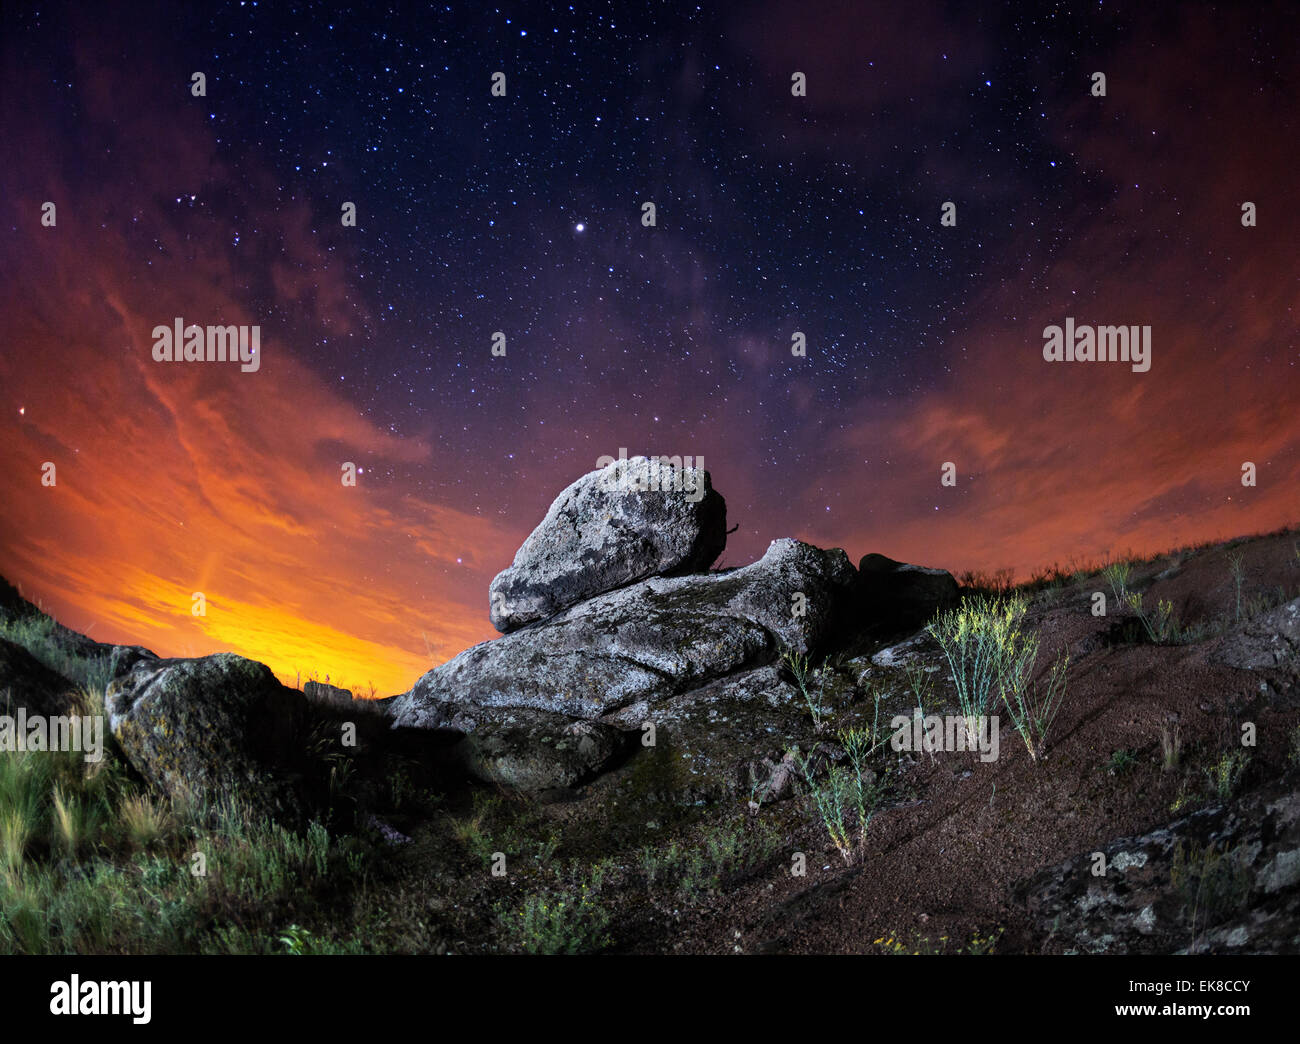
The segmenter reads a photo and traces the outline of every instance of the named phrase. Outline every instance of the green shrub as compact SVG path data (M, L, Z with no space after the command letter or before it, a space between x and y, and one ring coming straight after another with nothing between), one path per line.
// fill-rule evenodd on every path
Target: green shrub
M1231 797L1238 787L1250 762L1250 755L1244 750L1236 749L1224 753L1211 765L1204 770L1211 790L1218 799L1225 800Z
M1027 670L1024 661L1029 652L1020 625L1028 606L1023 595L1016 593L1005 597L988 598L983 596L968 597L956 608L938 613L927 629L939 645L948 664L961 714L972 722L992 710L1001 693L1016 675Z
M545 892L528 896L521 907L511 911L498 911L499 920L512 947L528 954L572 954L597 951L607 946L610 940L606 930L610 921L610 913L598 902L599 882L593 884L585 882L574 889Z
M848 765L829 764L824 778L817 778L813 755L796 759L809 794L833 844L848 866L860 861L865 857L869 826L883 798L885 790L885 771L875 772L868 766L868 757L874 749L872 730L851 728L838 734L848 760Z

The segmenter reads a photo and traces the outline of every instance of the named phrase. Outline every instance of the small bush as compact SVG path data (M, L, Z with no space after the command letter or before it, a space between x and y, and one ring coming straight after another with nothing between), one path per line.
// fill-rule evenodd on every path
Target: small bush
M957 608L939 613L926 628L938 643L949 666L961 713L968 718L976 718L989 712L1014 671L1024 668L1018 664L1025 655L1025 643L1019 626L1028 607L1023 595L1013 594L1006 597L989 598L981 596L966 599Z
M860 861L865 857L869 826L883 798L885 790L885 772L874 772L867 764L868 757L875 748L872 744L873 733L866 729L844 730L838 735L848 758L848 765L829 765L824 779L816 778L813 756L797 759L805 784L833 844L848 866Z
M521 907L512 911L499 911L499 920L513 948L528 954L573 954L596 951L607 946L610 940L606 932L611 916L598 900L599 886L584 882L576 889L528 895Z
M1250 761L1250 755L1243 750L1237 749L1223 753L1211 766L1204 770L1212 793L1220 800L1226 800L1233 795L1241 782Z
M1106 566L1102 572L1102 576L1108 582L1117 601L1121 604L1126 603L1128 598L1128 583L1131 573L1131 565L1126 562L1115 562Z

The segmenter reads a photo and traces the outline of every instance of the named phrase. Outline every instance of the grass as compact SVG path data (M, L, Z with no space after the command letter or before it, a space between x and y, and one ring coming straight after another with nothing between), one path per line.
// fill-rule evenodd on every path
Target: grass
M809 794L833 844L847 866L865 859L869 826L883 798L885 790L885 770L873 771L868 764L869 757L879 744L874 742L874 731L866 729L842 730L838 736L847 758L848 765L829 764L823 777L818 775L813 754L796 759Z
M1179 627L1173 616L1173 604L1167 600L1160 600L1155 610L1151 612L1145 608L1143 595L1138 592L1128 592L1126 603L1136 614L1152 643L1157 644L1164 644L1176 637L1179 632Z
M1181 729L1177 723L1169 724L1162 725L1160 738L1162 757L1162 772L1172 772L1177 770L1181 760L1182 746Z
M773 827L751 817L724 821L707 828L689 843L674 841L666 845L643 847L638 854L638 866L647 887L668 890L684 902L695 903L743 880L770 862L778 850L781 839Z
M66 679L91 690L103 690L110 681L110 663L107 656L83 656L72 651L59 641L60 627L53 618L42 613L28 616L0 616L0 636L26 649L37 660Z
M1023 637L1023 652L1012 659L1012 668L1001 691L1004 707L1025 744L1032 761L1037 762L1043 755L1048 735L1064 700L1068 684L1069 655L1063 651L1042 680L1033 680L1032 673L1037 660L1039 643L1037 636Z
M1198 923L1202 926L1217 923L1241 908L1249 894L1251 881L1247 860L1240 848L1233 849L1180 841L1174 851L1170 872L1170 883L1183 902L1183 914L1190 922L1194 949Z
M808 677L811 672L808 657L797 653L788 649L782 657L781 662L791 675L810 712L815 732L821 732L824 726L827 714L823 704L825 673L824 667L821 673L822 685L816 698L813 697L808 685Z
M315 918L327 924L334 891L345 881L357 886L364 875L363 851L355 838L336 838L319 822L301 834L255 817L230 802L218 808L181 808L144 790L113 754L90 765L77 753L35 751L0 755L0 953L60 953L285 952L277 941L283 924ZM361 944L311 936L310 952L358 951Z
M1109 563L1102 571L1103 578L1108 582L1118 603L1125 604L1128 596L1128 584L1131 574L1131 564L1125 561Z
M503 932L511 949L528 954L574 954L595 952L607 946L611 940L606 930L612 917L599 900L603 876L599 868L594 868L588 878L576 886L527 896L521 906L513 909L499 908L498 915Z
M1235 622L1240 623L1242 616L1242 591L1245 577L1244 570L1244 551L1228 551L1227 557L1235 589Z
M1005 596L988 597L981 595L965 598L958 607L938 613L926 629L939 645L948 664L961 714L969 719L988 714L1025 652L1020 625L1028 606L1026 598L1019 593Z
M1063 653L1043 678L1034 679L1039 653L1039 637L1021 629L1028 606L1024 593L1016 592L1010 595L990 598L981 595L965 599L957 608L939 613L927 628L943 651L956 691L958 705L974 743L978 719L989 713L999 700L1025 743L1032 760L1038 761L1043 754L1048 734L1067 692L1068 655Z

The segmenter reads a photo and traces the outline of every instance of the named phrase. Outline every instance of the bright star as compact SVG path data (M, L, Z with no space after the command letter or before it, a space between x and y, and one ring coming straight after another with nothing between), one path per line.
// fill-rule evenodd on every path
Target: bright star
M575 227L576 231L580 233L585 230L585 225L582 223L578 223Z

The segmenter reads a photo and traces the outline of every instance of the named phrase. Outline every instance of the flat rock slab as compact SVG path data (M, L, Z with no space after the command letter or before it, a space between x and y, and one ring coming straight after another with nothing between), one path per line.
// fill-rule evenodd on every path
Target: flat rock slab
M728 675L772 663L786 649L808 654L821 647L839 624L851 596L856 573L842 550L825 551L790 539L774 541L760 561L734 571L677 578L655 578L584 602L542 623L474 647L423 676L409 692L393 699L393 727L447 727L460 706L528 707L590 720L641 700L656 703Z
M551 616L585 600L653 576L705 571L726 547L726 512L724 499L713 489L707 471L659 459L635 457L616 461L575 481L558 496L545 516L516 553L513 564L495 578L490 587L490 614L493 625L504 633Z

